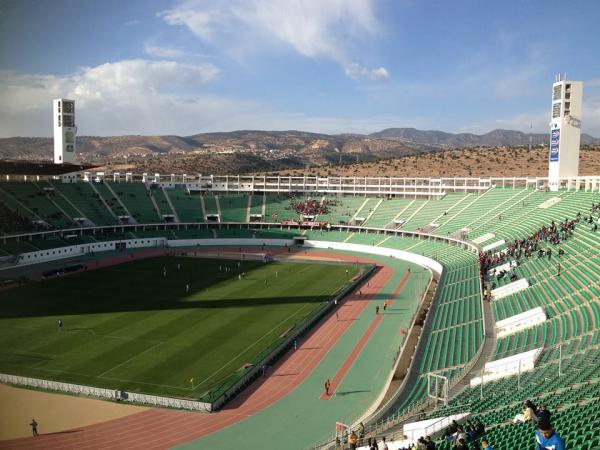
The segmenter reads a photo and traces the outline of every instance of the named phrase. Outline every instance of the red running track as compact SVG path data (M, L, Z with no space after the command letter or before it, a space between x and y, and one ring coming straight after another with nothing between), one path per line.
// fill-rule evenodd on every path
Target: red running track
M210 414L177 411L162 409L152 409L121 418L77 429L30 438L0 441L0 449L27 450L43 449L48 450L134 449L166 449L205 436L242 420L258 412L282 398L302 383L350 326L353 320L338 321L332 313L324 322L304 339L297 351L290 352L284 357L268 372L266 377L252 384L221 410ZM391 278L393 270L384 264L369 281L369 286L364 285L351 294L342 304L345 318L358 318L373 297ZM354 262L358 260L355 256L315 251L310 251L309 255ZM359 258L364 262L376 262L365 258ZM43 423L39 423L39 428L43 433ZM362 295L357 295L360 288Z

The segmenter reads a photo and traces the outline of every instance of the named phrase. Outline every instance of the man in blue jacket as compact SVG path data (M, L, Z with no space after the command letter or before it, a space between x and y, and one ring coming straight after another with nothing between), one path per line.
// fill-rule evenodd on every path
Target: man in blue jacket
M536 439L537 445L536 450L565 450L565 446L564 441L559 435L554 432L550 423L546 422L541 422L538 426L538 430L536 430Z

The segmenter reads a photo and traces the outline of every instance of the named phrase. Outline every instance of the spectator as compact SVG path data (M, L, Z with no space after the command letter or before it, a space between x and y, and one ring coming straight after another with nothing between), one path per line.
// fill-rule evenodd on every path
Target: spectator
M536 413L538 423L551 423L551 416L550 412L546 407L545 405L540 405Z
M435 444L432 440L430 436L427 436L425 440L426 444L426 450L436 450L436 446Z
M466 442L469 440L469 436L468 435L465 431L462 425L459 425L458 424L455 438L455 442L462 440Z
M482 449L485 450L494 450L494 449L485 438L481 442Z
M350 447L350 450L356 450L357 445L358 441L358 437L354 430L352 430L348 438L348 442Z
M453 445L452 449L455 450L469 450L465 440L463 439L458 439Z
M386 442L386 438L384 435L382 438L382 450L389 450L389 448Z
M565 450L565 444L563 439L559 435L555 433L550 424L551 423L540 422L536 431L536 439L537 445L536 450Z
M362 422L359 424L358 431L359 440L362 441L365 435L365 428L363 423Z
M532 421L534 422L537 421L536 411L536 407L530 400L526 400L524 403L523 413L519 414L513 419L513 423Z

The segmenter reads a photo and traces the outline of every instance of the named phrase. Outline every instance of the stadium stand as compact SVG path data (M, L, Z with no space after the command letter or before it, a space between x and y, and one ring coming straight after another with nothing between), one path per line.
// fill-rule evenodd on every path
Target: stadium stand
M265 207L265 196L262 194L255 194L250 196L251 198L250 215L259 216L264 214L263 208ZM264 216L261 221L266 221Z
M109 212L88 183L64 183L53 181L51 183L55 190L62 194L71 205L79 211L96 226L111 225L117 224L117 221Z
M204 217L200 201L200 196L197 194L191 194L186 190L178 188L170 189L164 191L168 198L167 202L170 201L173 206L178 217L181 222L204 222Z
M74 225L72 220L49 199L36 183L28 183L8 182L2 184L0 187L2 191L2 199L8 207L14 208L14 211L22 215L27 216L33 221L41 221L47 224L51 228L66 228Z
M4 203L0 203L0 234L16 234L36 230L30 219L21 215L18 211L14 211L8 207Z
M219 195L219 202L222 216L220 221L227 222L246 222L248 211L248 196L243 194L235 195L228 194L228 195Z
M415 199L399 199L391 198L389 199L385 199L364 224L366 226L383 228L394 227L393 220L402 211L412 203Z
M108 188L118 196L121 201L132 215L137 223L151 223L162 222L162 220L158 215L154 206L150 198L149 192L142 183L113 183L105 182Z
M209 216L209 215L218 216L220 211L219 212L220 207L217 196L211 193L206 193L203 197L204 206L206 215Z
M553 426L567 442L568 448L591 449L600 445L600 430L593 420L600 411L600 356L599 350L600 324L600 234L597 229L600 194L580 191L546 192L542 190L493 187L481 194L448 193L439 200L420 198L387 198L356 196L293 196L277 194L198 194L179 188L151 188L156 208L143 183L95 183L96 192L85 183L65 184L53 181L33 183L0 183L0 229L3 234L31 230L35 220L42 220L56 228L74 228L76 217L85 216L93 225L117 225L115 218L98 198L99 194L116 216L130 214L139 224L162 222L156 211L166 216L175 213L180 222L204 222L204 214L219 214L222 224L214 228L122 229L116 229L92 235L34 237L24 240L7 240L0 245L0 257L100 240L163 237L169 239L242 238L285 239L302 236L310 240L354 243L406 251L433 258L445 267L415 358L415 377L392 405L390 427L382 432L381 423L370 424L369 435L399 438L402 432L392 427L412 419L439 418L460 412L470 414L469 420L486 424L485 437L497 448L530 448L534 441L534 426L530 423L512 423L527 398L550 409ZM345 227L299 229L243 227L226 222L246 222L251 215L264 215L262 222L298 221L302 213L317 216L316 220L335 225L351 224L358 218L366 219L363 226L423 232L439 236L461 236L483 247L498 241L498 245L479 255L438 240L396 236L383 231ZM492 344L484 359L495 361L535 349L542 348L532 370L487 382L480 386L471 386L465 377L483 352L484 339ZM539 307L546 315L544 322L521 329L502 337L486 336L486 309L493 324ZM446 407L432 407L427 398L427 378L430 373L448 377L453 392ZM491 297L492 290L526 279L530 287L496 298ZM437 449L451 449L451 442L437 435ZM499 272L486 273L514 260L518 263ZM44 191L42 187L52 187L55 191ZM531 244L530 256L524 255Z
M266 217L263 219L268 222L269 221L279 222L287 220L299 220L299 215L291 206L291 197L284 195L265 195L266 209Z
M158 187L153 187L149 189L151 198L153 197L158 209L159 213L163 216L169 216L177 214L171 207L165 193L162 188ZM162 216L161 218L161 222L163 221Z
M98 193L104 200L108 206L113 212L117 217L122 216L130 216L130 214L121 203L108 187L107 182L102 183L97 183L93 185Z

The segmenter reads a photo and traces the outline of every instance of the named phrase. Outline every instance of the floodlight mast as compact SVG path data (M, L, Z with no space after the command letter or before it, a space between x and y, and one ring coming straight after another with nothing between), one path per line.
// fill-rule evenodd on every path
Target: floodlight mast
M551 112L548 187L552 191L558 191L560 187L560 179L579 176L579 154L581 127L583 82L579 81L567 80L565 72L564 79L559 73L555 78L552 89L552 105Z
M77 129L75 119L75 101L63 98L53 99L53 118L54 140L54 164L60 164L67 163L76 164L76 159L75 155L76 149L76 139Z

